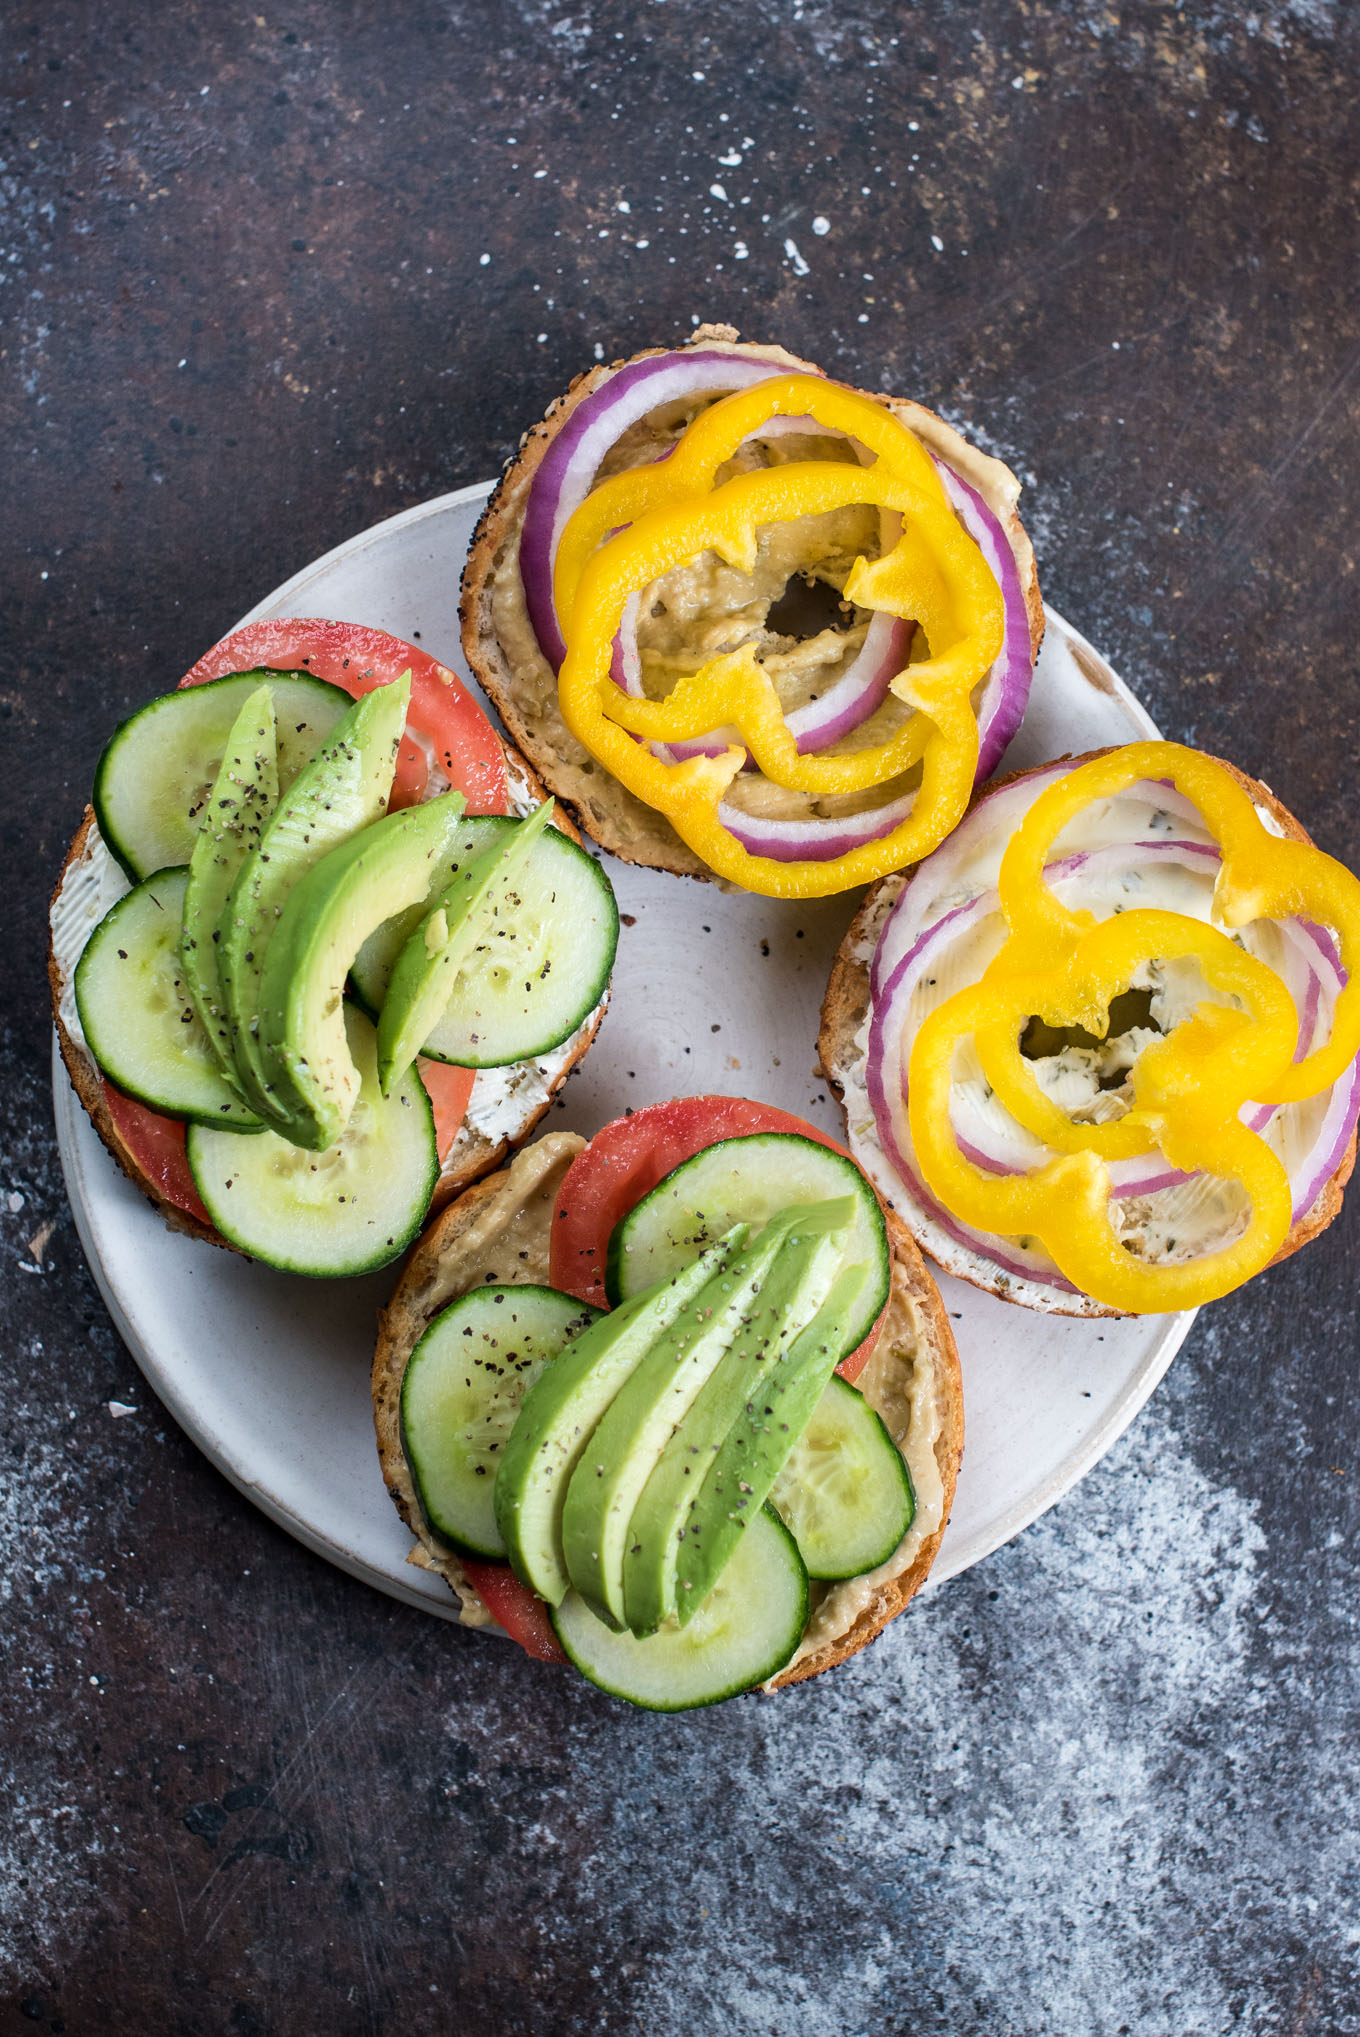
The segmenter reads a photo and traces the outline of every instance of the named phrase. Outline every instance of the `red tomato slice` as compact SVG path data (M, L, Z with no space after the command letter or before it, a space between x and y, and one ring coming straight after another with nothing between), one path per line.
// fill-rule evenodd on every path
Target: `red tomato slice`
M545 1602L521 1583L507 1565L481 1562L464 1557L459 1559L470 1583L507 1634L534 1658L546 1662L564 1664L569 1660L551 1624Z
M801 1134L842 1152L843 1148L800 1118L776 1108L740 1098L706 1095L665 1101L628 1115L602 1127L572 1164L564 1178L555 1204L550 1249L550 1284L599 1307L608 1308L604 1279L608 1240L620 1219L683 1160L723 1139L768 1132Z
M420 1057L417 1061L417 1071L430 1099L434 1115L438 1158L442 1164L447 1157L465 1116L475 1077L475 1071Z
M423 798L428 778L427 753L415 736L423 739L453 786L464 792L470 814L502 814L508 811L504 752L486 716L458 677L416 646L368 626L311 618L287 618L246 625L219 642L193 666L180 685L192 686L236 672L258 669L303 670L340 686L356 698L411 671L412 689L406 736L402 741L390 805L394 809L417 804Z
M212 1229L211 1220L195 1186L186 1158L186 1128L184 1122L155 1112L103 1082L105 1100L119 1134L133 1159L168 1202Z

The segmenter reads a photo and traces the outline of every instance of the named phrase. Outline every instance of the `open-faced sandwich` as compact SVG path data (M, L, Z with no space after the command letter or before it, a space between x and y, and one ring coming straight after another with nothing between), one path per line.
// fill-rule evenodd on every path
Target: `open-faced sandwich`
M843 1103L851 1150L924 1248L948 1271L1029 1308L1076 1315L1173 1311L1215 1298L1309 1241L1335 1217L1354 1161L1360 1087L1360 882L1317 848L1271 792L1230 765L1171 743L1143 743L1045 766L989 789L943 846L914 870L872 886L840 950L823 1009L820 1058Z
M246 627L219 643L180 684L123 722L100 757L92 804L71 846L52 904L49 974L60 1047L77 1092L107 1148L173 1225L288 1270L326 1277L364 1272L400 1256L431 1212L494 1165L532 1128L597 1031L607 999L619 923L609 880L455 676L416 647L359 625L290 618Z
M446 1209L416 1246L384 1316L372 1374L382 1474L417 1542L411 1558L449 1581L468 1625L498 1623L538 1657L571 1662L601 1688L645 1707L676 1711L813 1676L866 1646L924 1583L948 1518L963 1443L958 1357L938 1292L909 1236L850 1158L799 1118L740 1098L691 1096L619 1118L588 1142L565 1132L541 1138Z
M599 843L625 859L780 896L826 896L921 859L962 819L974 784L990 776L1023 714L1044 623L1032 551L1018 518L1016 477L916 402L850 390L779 347L742 344L730 328L709 326L682 348L655 350L585 373L527 436L490 503L469 557L463 591L464 648L471 668L544 781Z

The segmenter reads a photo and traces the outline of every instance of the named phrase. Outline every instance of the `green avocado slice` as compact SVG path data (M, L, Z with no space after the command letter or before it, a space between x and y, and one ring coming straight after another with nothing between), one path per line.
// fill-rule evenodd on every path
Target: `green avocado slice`
M258 845L244 859L218 923L218 965L238 1076L248 1102L276 1125L289 1119L289 1098L275 1093L258 1046L259 992L267 947L291 889L332 847L380 817L386 808L410 697L410 674L368 693L345 712L277 805Z
M562 1514L569 1483L601 1417L624 1382L658 1337L678 1322L689 1322L695 1299L745 1242L747 1228L740 1224L682 1269L602 1318L572 1340L527 1393L504 1452L494 1491L496 1523L518 1577L554 1606L561 1603L572 1583L563 1560Z
M765 1366L712 1459L688 1515L674 1539L672 1581L679 1624L685 1626L705 1601L740 1542L747 1523L760 1509L813 1417L837 1363L853 1345L863 1288L870 1270L854 1264L839 1275L818 1311L773 1367Z
M223 760L198 822L183 905L180 948L185 980L222 1075L233 1090L240 1090L218 964L216 931L225 903L245 858L258 845L278 800L277 723L273 695L264 683L248 695L231 727Z
M266 952L260 985L258 1051L273 1094L289 1103L288 1137L297 1145L322 1152L337 1143L359 1096L360 1079L347 1045L342 998L349 967L363 942L385 919L425 898L447 872L465 802L462 793L450 791L429 802L388 815L336 845L292 886Z
M562 1518L563 1551L570 1581L599 1617L618 1626L627 1625L623 1568L634 1507L665 1445L733 1344L774 1334L761 1295L772 1274L781 1304L788 1300L775 1264L786 1251L806 1270L814 1257L814 1240L853 1221L853 1199L841 1198L822 1204L793 1206L779 1213L737 1257L704 1286L687 1316L659 1336L605 1411L568 1485ZM834 1266L795 1326L801 1328L831 1282Z
M464 869L415 928L399 954L387 986L378 1025L379 1078L384 1093L401 1080L448 1005L459 970L479 943L494 940L498 915L516 904L512 886L555 811L550 798L510 832L508 840L494 844Z
M769 1475L770 1485L797 1438L786 1413L789 1373L806 1368L805 1325L822 1323L829 1292L841 1291L842 1237L825 1234L812 1240L792 1232L786 1239L754 1306L711 1376L661 1450L634 1507L626 1539L623 1570L624 1620L635 1634L651 1633L677 1611L677 1565L682 1546L693 1541L706 1552L710 1540L722 1558L701 1577L690 1574L683 1594L688 1610L708 1592L734 1548L741 1527L763 1500L741 1495L736 1508L736 1529L729 1540L712 1535L701 1497L711 1468L723 1457L731 1431L756 1424L771 1456L780 1453ZM811 1353L821 1385L843 1353L822 1335ZM855 1267L848 1276L857 1294L865 1274ZM743 1474L748 1484L764 1470L752 1462ZM818 1395L814 1393L806 1411L809 1419Z

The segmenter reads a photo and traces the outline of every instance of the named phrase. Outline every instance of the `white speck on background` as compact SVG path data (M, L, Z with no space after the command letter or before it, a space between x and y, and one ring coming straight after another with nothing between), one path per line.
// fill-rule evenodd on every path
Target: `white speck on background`
M820 237L829 233L831 228L831 222L828 217L819 214L811 220L811 229L814 234Z
M810 272L809 265L802 256L796 244L792 238L786 238L784 242L784 252L797 276L805 276Z

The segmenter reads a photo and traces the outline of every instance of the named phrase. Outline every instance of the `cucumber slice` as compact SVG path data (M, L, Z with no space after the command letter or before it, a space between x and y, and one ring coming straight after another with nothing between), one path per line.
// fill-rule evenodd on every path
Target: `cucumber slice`
M248 1141L192 1125L187 1136L187 1155L194 1182L217 1230L249 1255L279 1269L315 1277L342 1277L370 1272L399 1257L421 1229L439 1173L432 1108L414 1070L385 1100L377 1087L375 1030L362 1012L346 1008L348 1048L362 1081L358 1100L338 1144L321 1154L297 1147L268 1129Z
M514 918L490 927L456 977L444 1012L419 1050L428 1057L468 1067L494 1067L534 1058L567 1040L604 996L614 963L619 921L612 886L598 862L551 825L538 840L514 887ZM396 959L434 900L394 918L367 942L352 967L351 979L357 999L375 1018L381 1010ZM510 836L522 823L505 817L466 817L456 853L465 866Z
M73 976L76 1005L85 1039L101 1070L118 1089L155 1110L201 1124L255 1132L262 1124L220 1074L213 1045L192 1002L179 951L181 915L189 873L184 867L156 872L117 902L92 933Z
M400 1407L402 1442L422 1510L432 1532L453 1548L478 1558L505 1559L507 1547L495 1523L494 1488L506 1443L527 1390L570 1339L600 1316L601 1310L552 1288L528 1284L483 1286L459 1298L437 1315L416 1344L403 1377Z
M551 1615L555 1630L573 1663L596 1687L646 1709L677 1711L711 1705L748 1689L778 1672L795 1652L809 1617L807 1573L795 1542L778 1518L766 1507L752 1517L735 1552L709 1596L685 1628L669 1625L644 1638L615 1631L596 1618L580 1595L573 1590Z
M264 683L271 689L278 721L278 777L281 788L290 784L352 702L346 691L302 672L256 671L233 675L162 696L133 714L115 730L97 765L92 802L102 838L134 883L160 868L189 862L203 808L226 751L233 724L248 696Z
M670 1275L708 1242L741 1220L758 1226L791 1204L816 1202L851 1194L857 1198L858 1215L844 1248L845 1263L863 1265L869 1272L856 1313L847 1321L845 1355L866 1337L888 1297L890 1261L885 1221L873 1191L853 1160L798 1134L764 1133L721 1141L680 1164L620 1221L609 1240L605 1288L613 1304Z
M914 1496L907 1467L877 1412L849 1382L834 1376L828 1383L808 1425L771 1490L770 1502L793 1534L812 1578L830 1581L855 1577L887 1561L908 1531L914 1515Z

